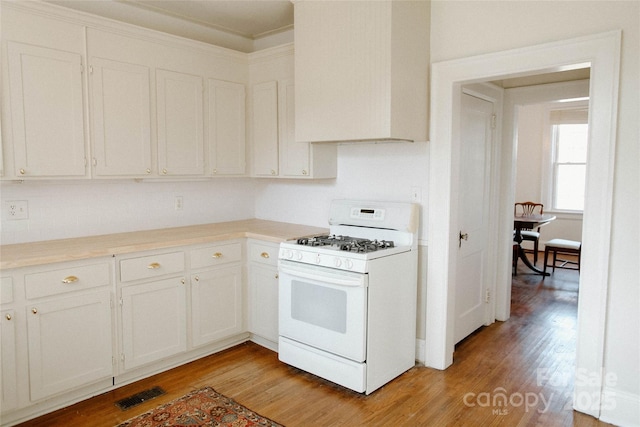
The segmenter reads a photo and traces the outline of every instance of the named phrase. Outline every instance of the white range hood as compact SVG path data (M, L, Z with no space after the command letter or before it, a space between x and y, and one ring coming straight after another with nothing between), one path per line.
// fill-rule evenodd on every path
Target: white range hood
M294 4L295 18L295 98L296 142L372 142L427 141L430 2L424 0L340 1L296 0Z

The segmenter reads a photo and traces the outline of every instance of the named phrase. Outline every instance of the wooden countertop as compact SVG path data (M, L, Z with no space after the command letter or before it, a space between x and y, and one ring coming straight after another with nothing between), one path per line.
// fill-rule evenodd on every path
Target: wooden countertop
M254 219L142 231L35 242L0 246L0 269L6 269L23 267L122 254L157 249L204 243L240 238L253 238L277 243L301 237L328 233L327 229L302 225Z

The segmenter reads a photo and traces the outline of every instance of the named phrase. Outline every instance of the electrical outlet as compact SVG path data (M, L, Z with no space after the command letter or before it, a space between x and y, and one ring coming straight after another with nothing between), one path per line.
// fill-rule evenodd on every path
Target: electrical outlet
M175 199L175 209L176 211L180 211L183 210L183 197L181 196L176 196Z
M421 201L422 191L421 187L416 186L412 186L414 187L411 187L411 198L412 202L416 203L420 203Z
M24 200L18 201L6 201L4 205L4 209L6 216L6 220L15 220L28 219L28 201Z

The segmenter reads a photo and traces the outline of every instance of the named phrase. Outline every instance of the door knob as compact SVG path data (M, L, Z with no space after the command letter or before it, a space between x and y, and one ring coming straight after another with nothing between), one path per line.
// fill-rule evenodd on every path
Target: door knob
M459 247L461 247L462 241L463 240L467 241L468 239L468 233L464 233L463 235L462 231L459 231Z

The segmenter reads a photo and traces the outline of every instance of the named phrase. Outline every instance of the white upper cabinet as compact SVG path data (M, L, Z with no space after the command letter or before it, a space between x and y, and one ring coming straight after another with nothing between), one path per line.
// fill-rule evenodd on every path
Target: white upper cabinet
M256 176L277 176L279 171L278 148L279 139L278 108L278 86L277 81L270 81L254 85L252 89L252 108L253 152L253 171Z
M295 75L296 97L295 101L296 141L333 141L382 140L427 141L428 98L429 35L430 7L428 1L347 1L341 2L309 0L295 1Z
M11 106L11 126L13 141L15 177L84 177L86 173L83 90L83 60L80 54L44 47L36 46L9 41L7 46L10 89L9 93Z
M156 70L156 76L157 98L158 168L161 175L171 176L178 175L202 175L204 170L203 113L203 88L202 77L193 75L163 70Z
M146 66L121 62L102 58L90 57L91 74L90 78L91 90L93 156L94 174L98 177L143 177L151 174L150 94L150 70Z
M337 173L337 148L335 144L312 144L305 142L297 142L295 138L296 126L295 106L297 89L293 78L294 54L292 44L257 52L250 56L251 104L251 122L253 171L252 175L256 177L270 177L304 179L314 179L335 178Z
M246 93L244 84L230 82L213 79L208 79L208 134L209 162L212 174L216 176L237 175L244 175L246 171L245 111Z

